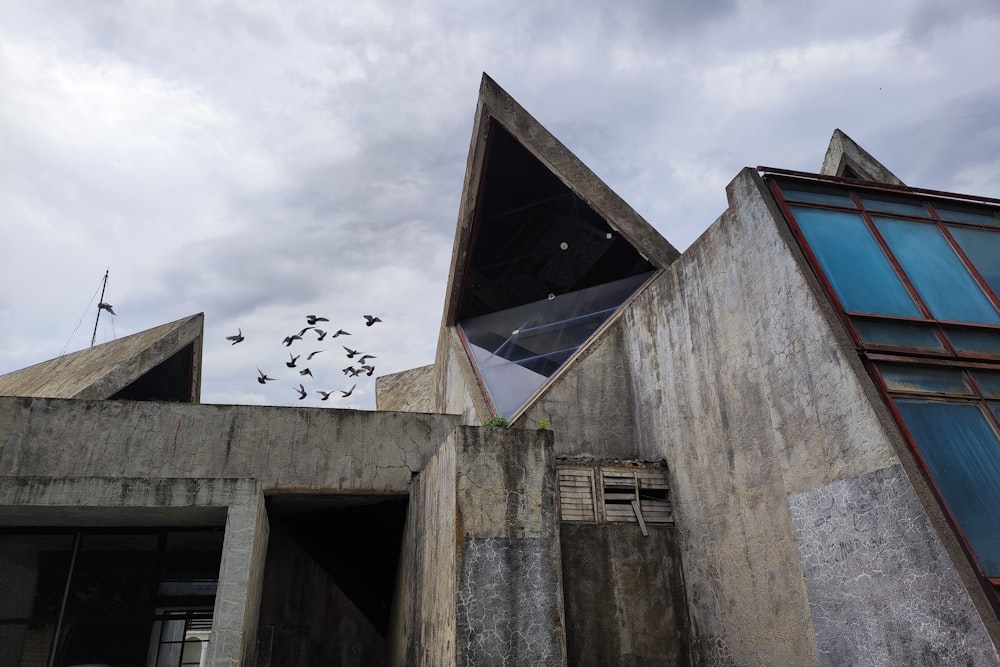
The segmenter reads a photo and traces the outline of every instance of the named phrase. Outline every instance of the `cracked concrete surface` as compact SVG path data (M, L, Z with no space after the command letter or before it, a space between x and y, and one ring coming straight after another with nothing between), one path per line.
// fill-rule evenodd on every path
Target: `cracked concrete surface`
M964 588L901 467L897 465L789 497L806 582L821 665L877 666L891 664L952 665L994 665L999 664L983 623L965 593Z

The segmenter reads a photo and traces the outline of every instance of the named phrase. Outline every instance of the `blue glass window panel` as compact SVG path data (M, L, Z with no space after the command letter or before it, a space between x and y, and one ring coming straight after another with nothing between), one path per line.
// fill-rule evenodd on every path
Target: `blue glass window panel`
M1000 576L1000 441L979 405L904 399L896 399L896 405L913 438L916 445L952 514L962 529L987 577Z
M1000 356L1000 331L989 331L970 329L960 329L949 327L944 330L956 352L980 355L995 355Z
M888 218L876 218L875 223L920 296L936 318L941 320L990 324L1000 324L1000 316L947 241L936 225Z
M964 395L973 395L972 390L968 387L960 370L948 368L935 368L895 364L876 364L887 387L891 391L917 391L933 393Z
M867 345L871 345L937 351L945 353L946 349L931 326L883 321L874 321L854 319L853 323L863 341Z
M861 199L864 206L867 210L885 213L891 213L903 215L926 217L930 217L926 207L921 204L913 202L905 202L883 199L863 197Z
M923 317L890 263L859 214L837 211L792 207L793 213L806 239L846 311L919 318Z
M995 231L970 228L948 227L959 246L995 294L1000 296L1000 231Z
M1000 398L1000 372L980 371L975 371L971 373L985 396L991 398Z
M958 222L964 222L972 224L1000 227L1000 219L986 210L978 211L965 210L954 208L943 207L939 205L935 205L935 209L940 217L944 220Z
M479 373L499 414L510 419L527 401L540 388L652 274L651 272L464 320L460 323Z
M797 201L846 207L856 208L852 199L847 193L822 192L794 189L782 187L782 192L786 200L790 200Z

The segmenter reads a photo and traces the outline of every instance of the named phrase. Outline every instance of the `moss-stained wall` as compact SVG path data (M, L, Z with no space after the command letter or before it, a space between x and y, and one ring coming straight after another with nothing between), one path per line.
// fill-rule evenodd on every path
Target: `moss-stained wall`
M390 665L566 665L566 654L554 460L550 433L492 428L461 427L446 441L414 482L404 541L391 634Z
M649 527L648 536L643 536L637 524L610 524L606 525L563 523L560 529L567 633L568 661L569 665L602 667L608 665L643 667L689 665L687 613L680 559L674 527L665 526Z
M729 185L730 208L690 249L633 302L624 315L628 357L636 382L636 414L642 458L668 460L692 626L692 658L698 664L737 665L862 664L888 646L909 646L893 638L919 629L919 617L941 618L938 607L945 596L954 608L947 621L976 634L976 643L995 655L982 622L952 564L942 569L939 562L909 561L907 576L923 576L943 583L912 592L904 605L885 597L902 589L879 579L899 576L891 565L908 546L898 541L937 538L926 532L898 534L878 546L871 559L843 563L845 575L874 581L835 610L817 606L808 586L795 522L818 521L807 502L792 508L788 498L847 480L874 485L872 473L900 465L901 438L853 350L794 245L757 173L746 169ZM838 644L832 655L816 630L828 613L864 616L872 621L866 634ZM894 664L929 664L918 647L913 652L893 655ZM906 481L895 503L915 500L913 487Z

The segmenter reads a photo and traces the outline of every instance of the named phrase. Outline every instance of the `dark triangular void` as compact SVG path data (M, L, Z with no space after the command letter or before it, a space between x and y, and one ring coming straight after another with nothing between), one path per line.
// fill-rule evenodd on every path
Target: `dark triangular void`
M586 203L494 120L490 125L485 160L471 242L470 258L458 315L461 330L481 378L499 415L511 418L544 384L653 273L656 268Z

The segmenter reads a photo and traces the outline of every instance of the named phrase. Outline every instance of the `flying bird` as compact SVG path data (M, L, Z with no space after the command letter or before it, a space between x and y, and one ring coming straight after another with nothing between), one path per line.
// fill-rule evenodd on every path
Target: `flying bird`
M366 320L366 326L371 326L377 322L383 322L379 317L370 315L365 315L363 316Z
M312 371L308 368L302 369L304 370L299 371L300 375L304 375L302 376L309 375L310 377L314 377L311 372Z
M378 358L375 355L365 354L356 362L360 365L364 365L365 361L368 359Z
M295 368L297 360L301 355L297 355L293 356L289 353L290 357L290 361L286 362L286 366L290 368Z
M259 375L257 379L258 382L263 385L268 381L272 381L276 379L268 376L262 371L258 368L257 368Z
M232 346L243 341L244 337L241 332L241 329L238 328L238 332L236 335L228 336L227 335L226 340L233 341Z
M325 401L329 399L329 398L336 390L332 391L328 391L318 390L315 392L323 396L322 397L321 400Z
M346 331L340 328L337 332L331 335L332 339L342 335L352 335L351 333Z
M108 311L112 315L116 315L111 304L100 302L98 305L99 310L102 309Z
M360 373L360 371L351 366L343 369L343 373L352 377L357 377Z
M318 335L317 341L323 341L327 334L327 332L318 328L315 328L315 331Z
M305 332L311 329L313 329L316 327L308 326L304 328L300 330L300 332L296 335L300 336L304 336Z
M351 359L359 354L359 351L355 350L353 350L345 346L343 346L344 348L347 352L347 358Z
M337 390L341 392L342 396L343 397L347 397L351 395L356 387L356 384L351 387L351 389L346 391L342 390Z
M306 318L308 325L314 325L321 321L325 322L330 320L329 319L321 316L313 315L308 315Z
M303 385L300 382L299 388L295 390L299 393L299 400L301 400L305 399L307 395L307 391L305 390Z
M373 366L367 365L363 365L362 367L361 365L361 370L367 371L366 375L371 377L375 369Z
M314 351L312 352L307 356L307 360L311 360L314 356L326 350L317 350L319 351Z
M283 342L286 347L290 347L291 344L296 340L302 340L301 335L295 335L287 336Z

